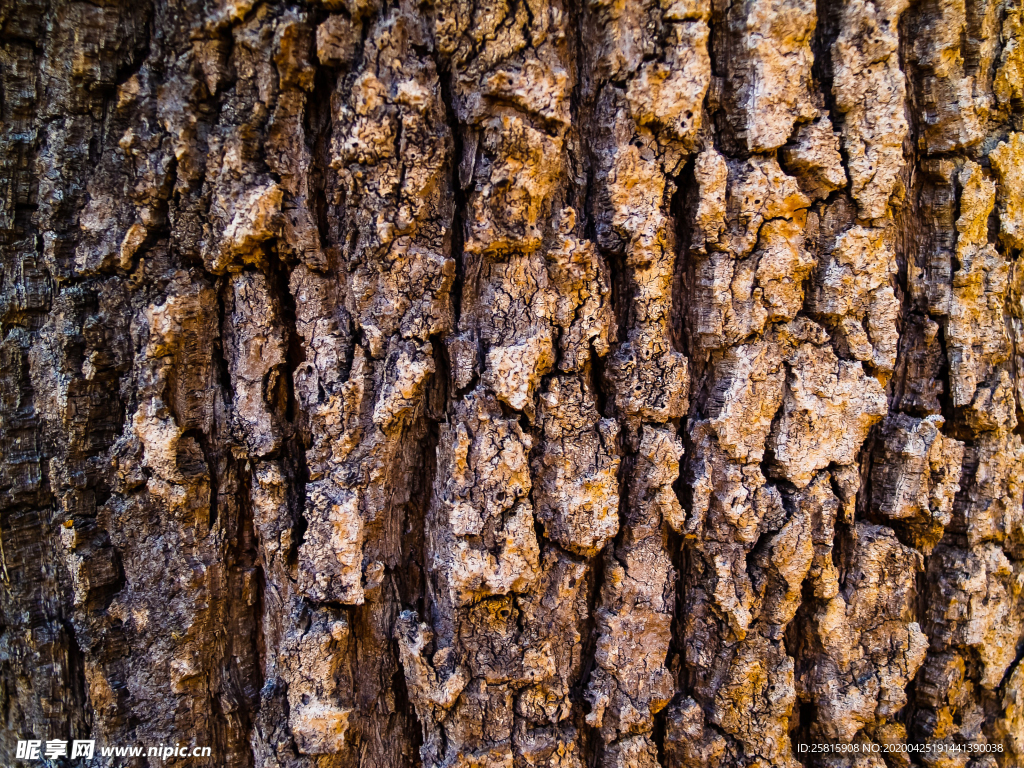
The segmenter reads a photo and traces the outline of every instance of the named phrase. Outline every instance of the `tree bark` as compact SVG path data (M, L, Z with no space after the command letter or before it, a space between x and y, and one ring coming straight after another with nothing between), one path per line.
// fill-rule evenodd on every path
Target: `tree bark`
M214 755L182 764L241 767L856 768L1009 768L1024 762L1024 261L1024 13L1017 0L423 0L320 0L303 5L254 0L0 0L0 752L0 764L14 766L17 739L94 739L101 745L196 744ZM100 757L96 765L158 765L159 759ZM857 752L813 752L815 745L856 745Z

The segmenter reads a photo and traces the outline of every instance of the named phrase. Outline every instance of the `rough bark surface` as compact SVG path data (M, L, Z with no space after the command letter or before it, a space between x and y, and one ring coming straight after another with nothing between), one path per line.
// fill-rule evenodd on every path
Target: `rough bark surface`
M213 766L268 768L795 768L1010 768L1024 761L1024 13L1018 0L495 0L0 0L0 765L14 766L17 738L211 745ZM894 752L813 754L800 748L826 742ZM156 765L158 761L96 758L98 765Z

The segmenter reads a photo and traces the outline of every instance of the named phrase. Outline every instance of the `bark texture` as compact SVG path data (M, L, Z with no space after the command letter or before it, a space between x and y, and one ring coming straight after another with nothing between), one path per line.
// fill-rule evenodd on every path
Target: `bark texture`
M798 768L1010 768L1024 763L1024 114L1024 13L1018 0L324 0L304 4L254 0L0 0L0 764L13 766L15 739L95 738L101 744L189 742L214 748L210 765L244 768ZM894 748L890 754L810 754L800 746L827 743ZM1000 752L934 752L955 745L999 747Z

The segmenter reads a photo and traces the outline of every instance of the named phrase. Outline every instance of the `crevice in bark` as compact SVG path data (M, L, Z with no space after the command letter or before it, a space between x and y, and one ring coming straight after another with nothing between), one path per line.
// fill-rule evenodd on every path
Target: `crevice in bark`
M691 295L695 265L691 255L691 245L693 234L693 215L699 195L699 185L694 174L694 161L690 158L675 181L676 188L671 200L670 211L674 221L676 237L676 256L672 287L672 313L670 325L672 332L671 336L674 348L686 354L692 367L696 367L696 354L687 319L688 302L687 298Z
M450 294L452 303L453 327L457 332L461 324L462 294L465 289L466 269L464 248L465 230L465 218L468 205L468 190L472 185L472 163L467 167L471 170L465 182L462 178L463 165L467 159L464 154L467 150L464 132L455 113L451 70L434 49L430 53L437 72L446 119L452 143L451 186L453 197L453 209L450 230L451 258L455 261L456 273ZM472 152L476 152L476 142L472 142Z
M304 513L306 502L306 487L309 480L309 473L306 460L306 447L298 434L284 442L285 453L283 465L286 478L286 495L291 518L290 522L292 531L291 546L286 555L286 562L290 571L294 572L298 562L298 552L305 539L308 523Z

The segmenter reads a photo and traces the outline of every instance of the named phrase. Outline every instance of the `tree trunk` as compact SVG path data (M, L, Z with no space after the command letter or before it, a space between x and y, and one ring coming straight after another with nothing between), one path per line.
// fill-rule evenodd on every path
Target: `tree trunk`
M323 0L305 5L247 0L0 0L0 717L0 765L17 766L17 740L95 739L95 765L164 765L158 758L103 758L101 746L209 745L213 756L180 764L290 768L706 767L1009 768L1024 758L1024 261L1024 20L1018 0L588 0Z

